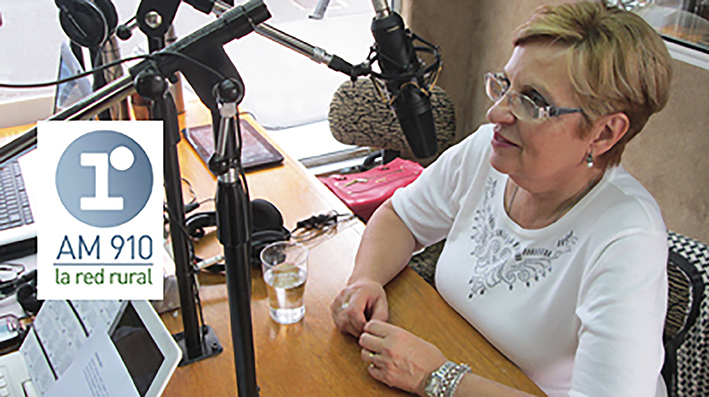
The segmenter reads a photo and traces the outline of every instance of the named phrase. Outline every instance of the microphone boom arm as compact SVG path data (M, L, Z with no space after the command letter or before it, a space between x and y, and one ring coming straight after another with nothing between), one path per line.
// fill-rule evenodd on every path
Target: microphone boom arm
M303 41L280 30L265 23L262 23L254 28L256 33L305 56L317 63L324 63L331 69L348 75L353 81L359 76L367 75L371 73L371 68L367 62L354 66L338 56L331 54L319 47L313 46Z

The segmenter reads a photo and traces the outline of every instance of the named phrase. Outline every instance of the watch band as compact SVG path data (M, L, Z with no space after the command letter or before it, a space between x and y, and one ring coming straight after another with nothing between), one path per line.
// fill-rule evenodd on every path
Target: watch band
M452 371L451 378L449 391L446 397L450 397L454 395L455 391L463 377L466 373L471 372L471 368L465 364L460 364L455 367Z
M451 361L447 361L429 376L426 383L425 388L426 395L429 397L450 397L454 395L455 390L465 374L472 371L468 365L462 364L458 365Z

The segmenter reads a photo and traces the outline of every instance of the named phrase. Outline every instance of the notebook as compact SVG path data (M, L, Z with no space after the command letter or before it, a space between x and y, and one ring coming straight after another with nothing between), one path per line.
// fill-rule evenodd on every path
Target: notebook
M248 171L282 163L284 159L283 155L264 138L250 123L245 120L240 120L242 143L241 161L244 171ZM190 127L182 130L182 133L198 154L206 166L215 149L213 129L212 124L195 127Z
M4 378L0 383L0 395L18 396L67 395L65 390L71 390L70 395L82 395L82 388L93 390L111 388L110 381L118 376L116 371L102 378L100 366L109 367L108 359L93 352L95 342L114 345L101 347L117 353L132 383L121 385L130 388L132 395L152 397L161 395L182 356L180 349L148 301L58 301L45 301L19 351L0 357L0 375ZM68 377L78 374L78 383ZM99 365L91 364L95 354Z

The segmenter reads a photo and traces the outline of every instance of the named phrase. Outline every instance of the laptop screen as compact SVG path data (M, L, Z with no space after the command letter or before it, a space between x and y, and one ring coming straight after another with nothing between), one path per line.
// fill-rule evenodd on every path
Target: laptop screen
M145 396L163 363L165 358L130 301L124 308L123 312L119 314L115 327L110 336L140 395Z

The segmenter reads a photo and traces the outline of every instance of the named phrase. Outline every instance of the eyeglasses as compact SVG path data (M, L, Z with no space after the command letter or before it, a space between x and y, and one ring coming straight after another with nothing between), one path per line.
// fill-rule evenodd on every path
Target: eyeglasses
M496 103L507 95L508 97L508 105L513 115L519 119L527 121L540 120L546 118L584 111L580 108L567 108L536 104L533 99L526 95L509 89L510 85L509 80L500 73L486 73L484 77L486 93L490 99ZM540 97L542 103L544 99Z

